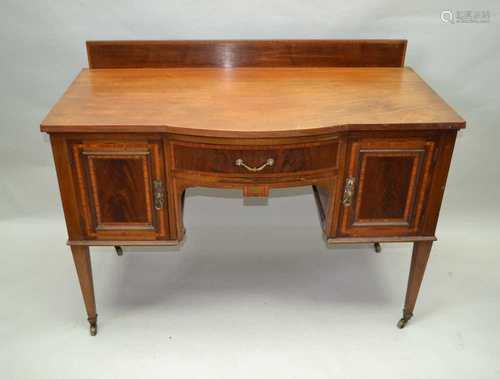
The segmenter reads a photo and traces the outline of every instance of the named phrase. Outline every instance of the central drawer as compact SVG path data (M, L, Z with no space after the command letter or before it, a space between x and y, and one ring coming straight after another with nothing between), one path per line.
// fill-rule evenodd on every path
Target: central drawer
M174 169L179 170L222 174L258 176L302 173L314 171L333 169L337 167L339 145L336 139L316 143L266 146L200 144L196 143L175 141L173 145Z

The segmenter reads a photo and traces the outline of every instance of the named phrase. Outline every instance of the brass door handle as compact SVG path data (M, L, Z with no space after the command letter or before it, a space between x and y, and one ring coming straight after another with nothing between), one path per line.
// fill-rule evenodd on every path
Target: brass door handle
M274 165L274 159L272 158L268 158L266 162L262 165L258 167L251 167L245 164L243 160L243 159L240 158L235 161L235 165L237 166L241 166L245 168L249 171L253 172L257 172L262 171L265 167L269 166L270 167Z
M352 203L352 199L354 194L355 178L353 177L348 177L345 184L343 198L342 202L345 207L349 207Z
M153 180L154 205L155 210L160 210L164 207L165 197L165 192L163 182L159 180Z

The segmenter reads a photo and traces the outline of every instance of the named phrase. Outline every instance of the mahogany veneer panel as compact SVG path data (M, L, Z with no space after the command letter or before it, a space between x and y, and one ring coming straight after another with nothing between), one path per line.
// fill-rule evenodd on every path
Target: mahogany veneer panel
M415 158L402 156L394 157L381 157L373 156L366 158L364 170L366 173L364 177L363 200L359 205L358 218L367 220L374 219L403 219L411 182Z
M153 207L153 180L159 180L165 183L162 152L160 140L151 142L134 140L126 141L87 140L81 141L76 139L68 141L71 152L75 186L78 188L78 205L84 221L86 237L93 239L151 239L164 238L168 236L168 223L163 209L158 210Z
M343 221L341 233L347 236L388 236L417 234L421 227L422 216L432 173L432 161L437 158L435 137L423 138L411 137L387 139L367 138L352 142L347 176L354 179L355 188L352 205L343 207Z
M148 182L145 178L144 165L148 163L140 157L121 157L117 158L101 157L96 159L90 158L90 167L95 205L99 210L99 223L151 223L151 214L148 214L148 198L146 195L150 191Z
M159 68L182 67L222 67L226 68L247 67L282 67L286 66L305 67L398 67L403 65L406 48L406 40L246 40L204 40L192 41L179 40L175 41L87 41L89 68Z
M209 145L182 143L173 143L174 157L174 169L179 170L197 171L209 173L248 175L286 174L336 168L338 159L338 141L295 146L271 147L239 146ZM258 172L251 172L244 168L235 164L237 159L242 159L244 163L251 167L259 167L269 159L274 159L274 164Z

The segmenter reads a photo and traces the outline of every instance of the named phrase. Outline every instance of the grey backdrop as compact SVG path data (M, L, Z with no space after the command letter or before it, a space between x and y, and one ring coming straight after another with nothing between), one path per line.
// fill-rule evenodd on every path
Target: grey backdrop
M297 377L318 378L394 377L415 378L500 378L500 325L498 321L500 218L499 100L500 33L498 1L391 0L336 1L304 0L211 1L0 0L0 242L0 376L10 378L166 377L213 378ZM109 247L92 248L92 255L100 329L97 337L89 338L82 302L69 250L65 245L65 226L48 139L39 132L39 123L86 62L85 39L209 39L214 38L407 38L407 62L467 120L467 128L458 139L437 233L440 240L435 244L414 319L403 332L395 328L403 299L410 258L410 245L383 245L383 254L372 254L369 245L326 248L322 241L313 197L309 189L273 192L267 206L244 206L238 191L190 190L184 218L189 234L180 254L176 249L156 249L163 254L127 248L123 257L117 258ZM442 23L441 12L445 10L490 11L490 23Z
M500 135L498 98L500 54L500 30L497 15L500 8L498 1L442 1L434 0L403 2L399 0L331 1L264 0L243 2L234 1L29 1L2 0L0 4L2 19L0 26L1 43L0 78L2 90L0 120L0 218L7 219L23 217L61 218L62 214L48 139L39 133L39 123L81 68L87 65L84 44L85 39L173 39L264 38L405 38L409 40L406 64L412 67L447 101L467 120L467 128L458 140L446 192L442 220L456 216L465 224L480 226L480 217L497 213L499 208L500 163L497 150ZM285 197L269 201L268 207L240 209L241 200L234 194L216 193L229 199L225 201L207 201L204 191L191 193L187 223L241 223L250 224L277 223L294 224L316 222L311 196L293 196L307 191L280 193ZM446 10L488 10L491 16L490 23L445 24L441 19L441 11ZM301 213L311 215L302 219L294 216Z

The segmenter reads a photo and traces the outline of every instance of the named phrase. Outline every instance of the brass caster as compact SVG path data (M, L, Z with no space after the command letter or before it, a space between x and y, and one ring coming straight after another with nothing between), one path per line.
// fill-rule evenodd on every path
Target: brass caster
M114 246L117 254L119 256L123 256L123 250L121 246Z
M97 334L97 325L90 325L90 335L92 336L96 336Z
M413 317L413 314L410 312L403 310L403 317L398 321L397 326L399 329L403 329L411 318Z
M404 318L402 318L398 321L397 326L399 329L403 329L406 325L409 320Z
M381 247L380 243L376 242L375 244L374 242L374 249L376 253L380 253L382 249L381 248Z

